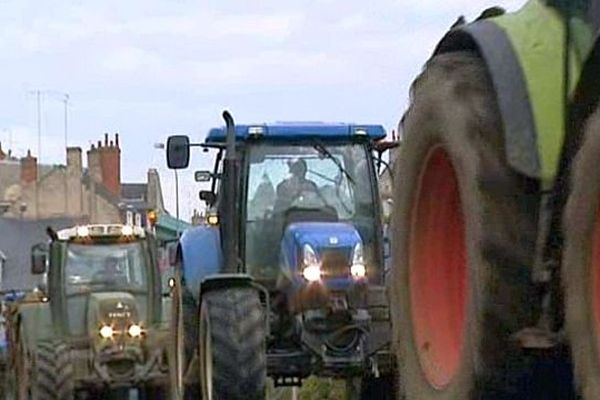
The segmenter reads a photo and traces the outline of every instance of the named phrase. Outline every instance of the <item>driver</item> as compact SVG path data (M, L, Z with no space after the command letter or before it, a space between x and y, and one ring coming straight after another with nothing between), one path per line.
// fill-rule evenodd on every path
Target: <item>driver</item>
M119 263L119 259L115 257L108 257L105 262L103 269L99 271L94 274L93 281L102 282L100 283L119 284L126 283L126 277L124 273L118 267Z
M307 165L303 159L298 159L289 165L290 177L279 183L276 190L277 196L277 200L275 206L275 210L282 210L287 209L302 192L308 191L318 193L318 187L313 181L306 179Z

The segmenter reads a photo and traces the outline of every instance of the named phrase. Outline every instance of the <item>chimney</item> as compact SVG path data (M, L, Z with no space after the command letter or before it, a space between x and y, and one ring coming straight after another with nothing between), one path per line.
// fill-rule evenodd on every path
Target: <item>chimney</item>
M105 145L99 150L102 181L105 187L114 195L120 197L121 191L121 151L119 145L119 137L116 133L114 142L109 140L108 134L105 134Z
M70 174L77 173L81 174L82 168L82 149L78 147L67 147L67 170Z
M91 149L87 151L88 169L90 177L94 183L102 183L102 173L100 159L100 148L96 148L92 143ZM101 142L98 143L101 145Z
M7 156L4 152L2 148L2 145L0 141L0 161L1 161L7 158Z
M37 181L38 176L37 175L37 158L34 157L33 158L29 149L26 157L20 159L20 163L21 177L21 183L26 184Z

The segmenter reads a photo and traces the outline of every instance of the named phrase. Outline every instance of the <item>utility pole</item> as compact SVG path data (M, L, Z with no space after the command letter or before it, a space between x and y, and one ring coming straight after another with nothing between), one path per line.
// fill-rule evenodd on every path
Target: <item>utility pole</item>
M68 146L68 104L70 97L68 93L66 93L65 92L63 101L64 105L64 134L65 150Z
M65 153L68 146L68 105L70 98L69 94L51 90L38 90L28 92L36 96L37 108L37 136L38 134L37 155L38 160L37 169L37 176L35 193L36 213L36 217L39 217L40 213L39 208L39 184L42 174L42 100L42 96L47 95L56 98L61 96L64 107L64 131ZM65 214L68 214L68 174L65 173L64 191L65 201Z
M63 101L64 105L64 138L66 157L66 164L64 184L65 208L65 216L69 215L69 173L68 162L69 164L68 155L68 110L69 94L65 92Z
M41 91L37 89L36 93L37 103L37 122L38 144L37 167L37 175L36 179L35 188L36 219L39 219L40 212L39 207L39 183L41 176L42 171L41 170L41 128Z

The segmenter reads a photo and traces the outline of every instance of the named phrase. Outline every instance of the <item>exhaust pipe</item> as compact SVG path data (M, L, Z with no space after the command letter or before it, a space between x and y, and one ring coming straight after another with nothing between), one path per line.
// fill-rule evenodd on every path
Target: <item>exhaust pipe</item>
M236 141L235 124L232 116L226 109L222 115L226 125L226 152L224 160L223 179L223 188L224 188L222 200L224 201L223 214L221 217L221 240L224 258L224 273L239 273L239 238L238 229L239 223L237 209L237 179L239 175L239 166L236 154Z

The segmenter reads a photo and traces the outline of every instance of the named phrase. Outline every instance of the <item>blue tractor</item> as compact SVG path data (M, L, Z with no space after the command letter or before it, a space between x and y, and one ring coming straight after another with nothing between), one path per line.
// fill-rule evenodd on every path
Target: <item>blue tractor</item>
M167 148L168 166L174 170L189 166L191 146L216 151L214 170L195 172L196 182L211 182L211 189L199 193L208 206L207 223L186 231L180 239L176 277L173 282L173 345L179 361L173 375L182 397L201 395L203 399L265 399L267 375L278 386L298 386L310 375L346 379L350 398L386 398L393 393L395 363L390 348L390 319L385 287L383 232L377 177L378 170L384 164L380 150L389 148L384 129L376 125L314 124L235 125L229 113L223 112L227 127L211 129L203 144L191 143L186 135L169 137Z

